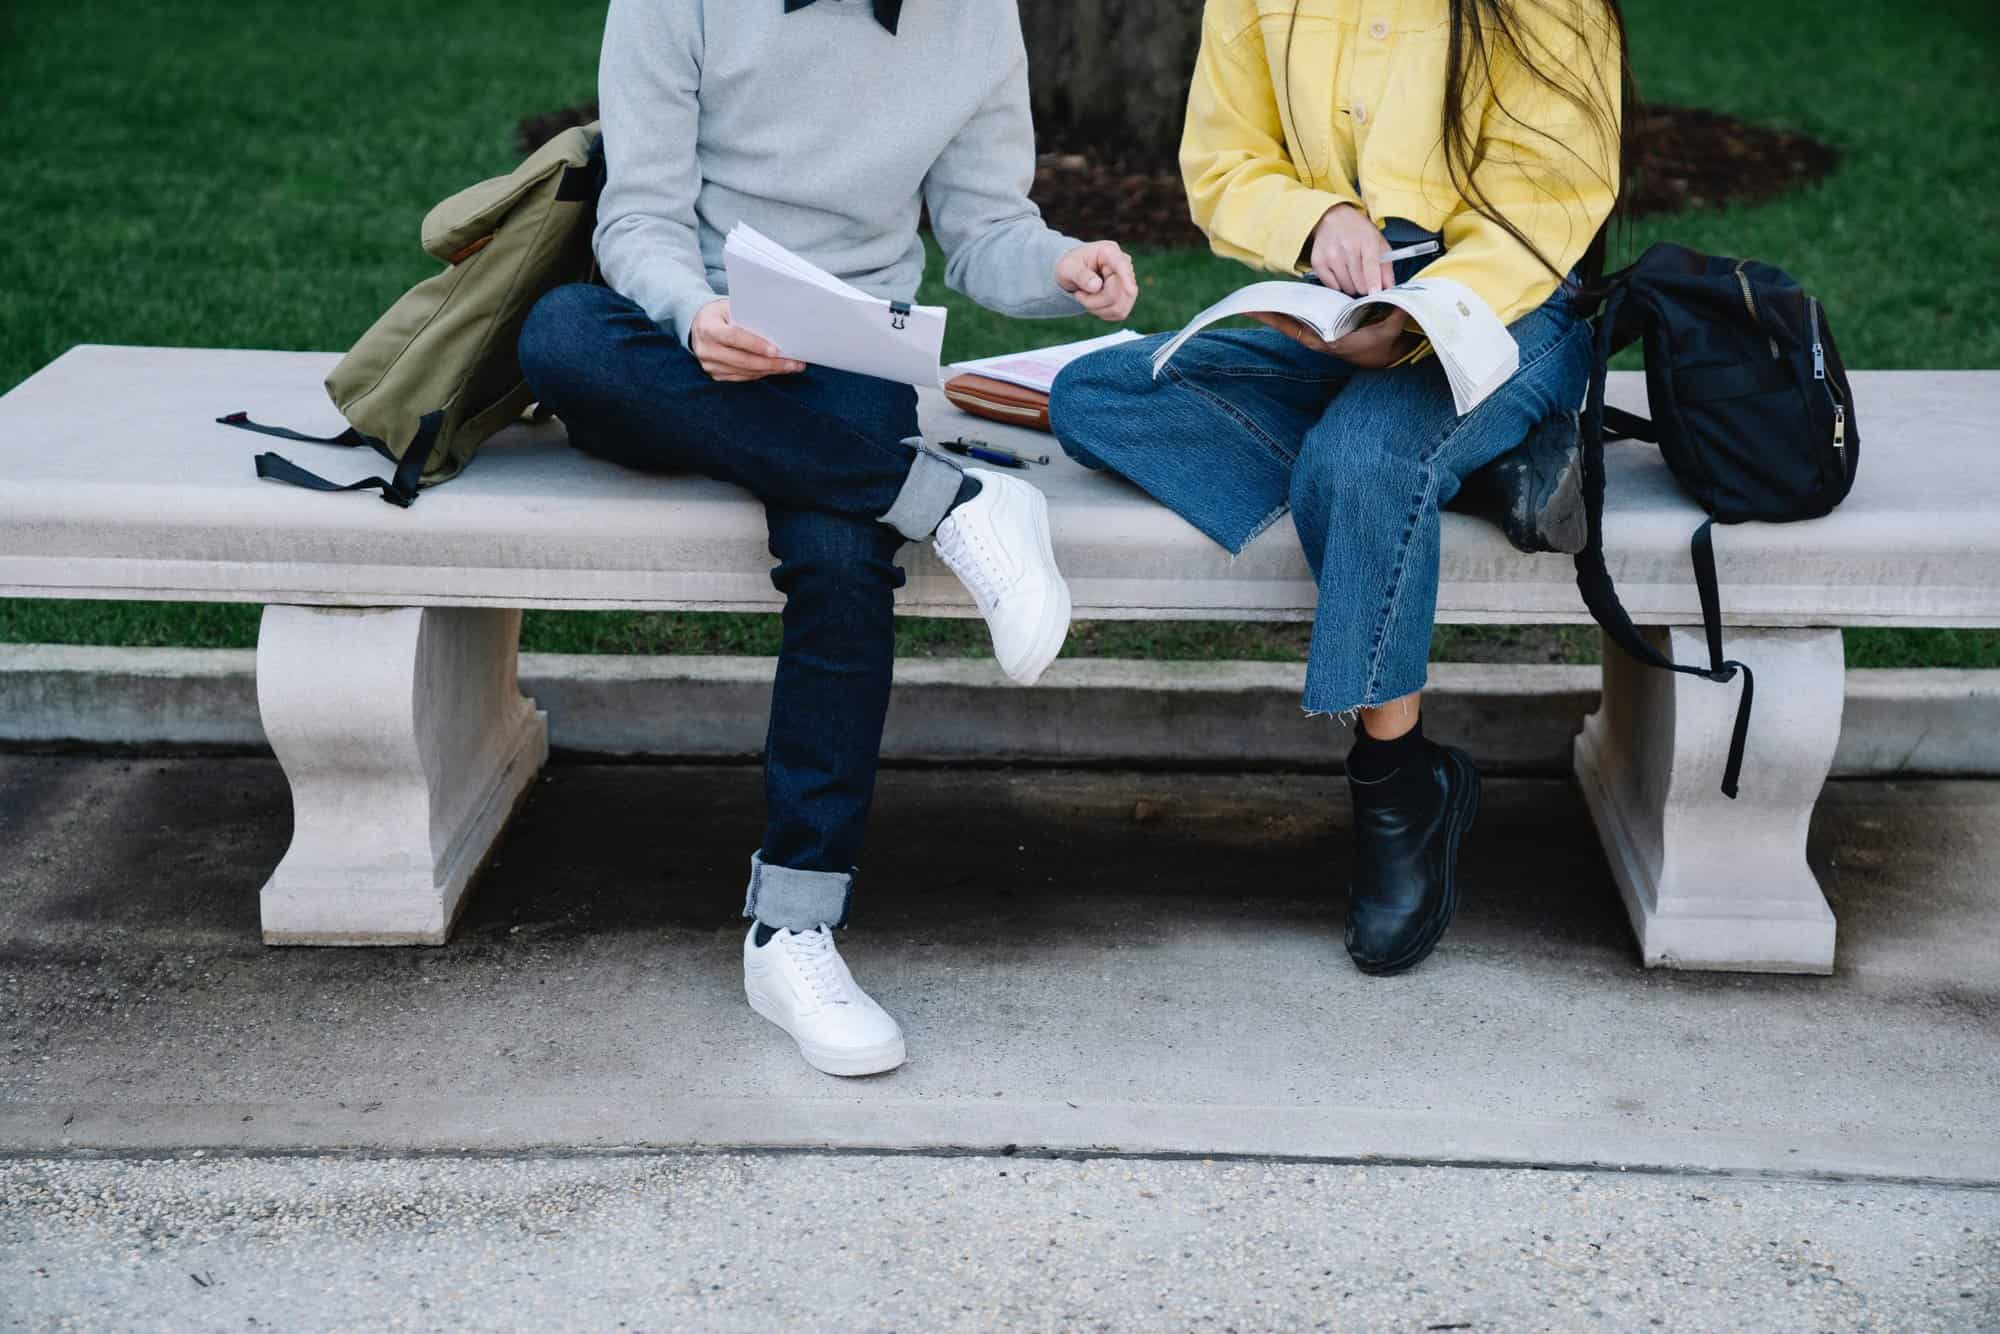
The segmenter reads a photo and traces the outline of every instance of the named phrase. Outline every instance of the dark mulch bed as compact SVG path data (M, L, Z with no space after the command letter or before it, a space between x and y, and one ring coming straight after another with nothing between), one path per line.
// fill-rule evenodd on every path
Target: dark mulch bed
M1630 130L1639 158L1626 196L1631 217L1764 201L1825 177L1838 165L1839 151L1805 135L1753 125L1723 114L1696 108L1654 105ZM1181 181L1175 164L1127 158L1099 151L1059 148L1040 156L1033 195L1052 224L1073 234L1112 237L1133 245L1200 246L1205 241L1189 220ZM524 156L560 130L596 118L596 104L592 103L522 120L516 131L517 146Z

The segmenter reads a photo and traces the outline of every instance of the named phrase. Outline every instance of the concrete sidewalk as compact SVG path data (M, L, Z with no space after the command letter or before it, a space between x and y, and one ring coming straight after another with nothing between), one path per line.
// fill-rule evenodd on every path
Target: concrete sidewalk
M956 1154L1060 1155L1037 1170L1079 1211L1113 1172L1214 1202L1215 1244L1249 1244L1270 1228L1385 1275L1404 1248L1463 1238L1462 1269L1502 1293L1555 1281L1516 1274L1490 1210L1554 1221L1578 1205L1548 1171L1572 1172L1580 1200L1613 1199L1651 1240L1605 1273L1646 1300L1602 1307L1605 1318L1670 1316L1690 1299L1645 1286L1698 1233L1722 1274L1777 1302L1805 1275L1731 1261L1862 1190L1882 1213L1795 1230L1888 1306L1796 1307L1797 1323L1990 1323L2000 1206L2000 784L1834 784L1820 803L1812 847L1842 929L1837 975L1819 979L1644 972L1577 794L1563 781L1496 780L1465 856L1472 880L1458 925L1424 969L1386 982L1356 975L1339 948L1346 810L1337 778L910 769L886 773L847 957L908 1030L912 1062L882 1079L840 1083L815 1074L739 1000L737 908L760 807L758 774L734 767L557 766L548 773L448 948L272 951L257 943L256 889L287 839L287 793L274 763L257 760L0 756L0 1147L23 1160L0 1176L0 1262L41 1264L113 1235L50 1200L87 1187L164 1201L223 1187L274 1212L312 1207L293 1155L341 1154L325 1181L367 1179L371 1158L474 1151L448 1173L475 1194L582 1177L613 1193L637 1173L723 1173L716 1160L642 1156L698 1148L779 1151L741 1168L735 1251L767 1255L758 1211L785 1217L785 1173L841 1174L852 1203L805 1251L866 1220L865 1189L943 1192ZM1363 1237L1353 1216L1306 1228L1302 1182L1358 1168L1410 1183L1408 1219ZM1528 1306L1405 1303L1439 1275L1409 1264L1351 1324L1538 1323ZM1208 1206L1101 1245L1106 1281L1157 1283L1138 1257L1171 1254ZM1007 1229L1007 1207L949 1203L896 1224L947 1247ZM1316 1298L1287 1278L1261 1282L1293 1306L1256 1307L1254 1282L1228 1307L1240 1328L1284 1328ZM247 1224L204 1234L232 1264L278 1263ZM75 1163L76 1155L187 1156L249 1157L206 1178L184 1164ZM435 1225L439 1263L480 1242L475 1220ZM891 1302L884 1327L977 1322ZM1741 1201L1740 1228L1686 1211L1691 1196ZM1029 1325L1115 1308L1057 1304L1053 1287ZM374 1263L416 1266L380 1228ZM826 1151L914 1154L842 1168ZM682 1244L711 1247L687 1274L727 1257L719 1233ZM105 1312L141 1310L130 1286L106 1294ZM1542 1323L1567 1324L1588 1310L1558 1303ZM575 1165L575 1152L642 1154ZM617 1231L596 1213L578 1236ZM1089 1251L1071 1275L1088 1289Z
M70 759L0 756L0 833L10 850L0 902L10 1016L0 1141L18 1148L511 1149L549 1145L991 1147L1673 1167L2000 1182L2000 861L2000 786L1834 784L1821 804L1813 847L1842 926L1839 974L1830 980L1643 972L1577 796L1562 782L1497 781L1465 854L1469 883L1463 915L1435 960L1411 976L1383 981L1358 976L1339 948L1345 813L1340 781L1323 777L936 771L888 772L846 951L859 975L906 1023L914 1058L902 1072L857 1084L817 1076L740 1003L737 911L761 805L751 768L559 767L548 773L449 948L273 951L257 943L255 890L287 838L281 775L269 761Z

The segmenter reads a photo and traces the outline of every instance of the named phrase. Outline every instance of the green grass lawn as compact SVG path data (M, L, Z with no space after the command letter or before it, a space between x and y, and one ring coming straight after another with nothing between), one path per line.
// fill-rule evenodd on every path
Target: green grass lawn
M0 232L0 391L80 341L332 350L346 346L401 291L433 268L416 244L418 221L437 198L511 165L510 130L519 116L591 95L603 2L563 6L517 0L347 1L337 6L260 6L209 0L8 0L0 6L0 104L8 130ZM1842 171L1822 185L1761 208L1686 215L1634 228L1627 249L1661 238L1782 263L1822 294L1839 320L1843 350L1854 367L2000 367L2000 106L1990 91L1999 42L1986 0L1910 4L1630 0L1634 60L1649 98L1704 105L1819 135L1847 153ZM254 643L255 607L0 601L0 641L229 645ZM529 616L528 647L564 651L772 652L776 625L771 617L553 613ZM1070 654L1295 659L1305 642L1301 626L1101 625L1079 627ZM1135 326L1170 328L1247 276L1206 254L1139 252L1144 294ZM1861 631L1848 636L1854 665L2000 665L2000 634ZM972 308L931 282L924 297L953 307L950 356L966 357L1098 331L1087 321L1015 323ZM1441 628L1433 656L1584 661L1596 652L1592 634ZM981 652L978 624L906 619L904 653Z

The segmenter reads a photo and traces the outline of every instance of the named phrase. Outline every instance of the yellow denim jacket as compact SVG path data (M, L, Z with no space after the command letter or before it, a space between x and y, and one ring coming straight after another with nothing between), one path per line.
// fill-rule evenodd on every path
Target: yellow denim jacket
M1442 148L1442 101L1447 69L1449 24L1446 0L1299 0L1293 29L1294 0L1208 0L1179 159L1193 215L1217 253L1275 272L1297 273L1314 226L1332 205L1355 203L1378 224L1397 216L1442 234L1447 251L1424 275L1454 278L1478 293L1507 324L1537 307L1554 292L1558 280L1506 231L1470 209L1450 182ZM1588 115L1495 52L1491 79L1467 88L1468 125L1480 127L1474 178L1491 203L1565 273L1582 257L1616 201L1617 138L1597 131ZM1597 5L1580 0L1517 0L1516 13L1540 65L1603 105L1616 126L1620 70L1617 37Z

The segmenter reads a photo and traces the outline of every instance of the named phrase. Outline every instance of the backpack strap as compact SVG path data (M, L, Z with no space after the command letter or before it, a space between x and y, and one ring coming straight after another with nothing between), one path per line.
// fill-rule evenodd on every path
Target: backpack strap
M1748 665L1725 657L1723 646L1719 593L1712 539L1713 518L1703 522L1694 533L1690 544L1711 664L1705 673L1699 669L1678 668L1720 683L1728 683L1740 670L1743 684L1721 787L1723 793L1733 799L1737 796L1755 690L1754 675Z
M252 421L245 412L237 412L216 419L219 424L277 438L306 443L347 447L370 445L375 443L352 427L334 436L313 436L282 427L263 424Z
M374 476L346 484L335 483L271 451L254 456L257 477L323 492L345 492L371 489L380 491L383 501L408 509L417 497L421 479L442 429L443 412L428 413L420 421L418 430L390 479ZM240 412L216 419L221 424L287 440L344 447L369 446L388 457L392 457L380 442L351 428L332 437L310 436L284 428L256 423Z
M1659 435L1653 423L1648 419L1605 404L1602 410L1603 414L1604 440L1611 441L1626 439L1637 440L1650 443L1659 443Z
M1754 692L1754 678L1748 667L1723 655L1719 590L1712 543L1712 518L1694 532L1690 546L1710 657L1707 668L1679 664L1658 651L1638 630L1618 598L1605 561L1603 546L1603 510L1605 487L1603 448L1607 420L1622 431L1635 424L1651 433L1651 422L1606 407L1603 400L1616 318L1626 292L1620 287L1606 299L1595 335L1595 350L1582 427L1583 487L1588 527L1586 547L1574 557L1579 591L1596 621L1617 646L1638 661L1653 667L1727 684L1741 671L1744 681L1721 788L1726 797L1736 798Z

